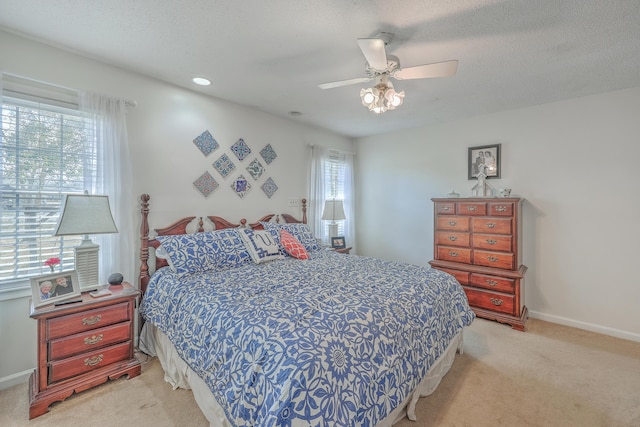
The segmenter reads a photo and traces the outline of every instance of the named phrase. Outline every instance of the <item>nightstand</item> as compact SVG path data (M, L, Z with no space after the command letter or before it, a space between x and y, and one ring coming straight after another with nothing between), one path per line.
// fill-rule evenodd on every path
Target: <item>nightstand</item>
M82 301L68 304L43 306L34 308L32 303L30 317L37 320L38 357L36 369L29 379L29 418L33 419L47 412L50 405L57 401L63 401L74 393L80 392L124 375L133 378L141 373L141 365L134 356L134 311L139 294L138 290L124 281L121 285L109 287L113 294L95 299L86 292L82 294Z
M344 254L349 254L352 247L348 247L344 248L334 249L336 252Z

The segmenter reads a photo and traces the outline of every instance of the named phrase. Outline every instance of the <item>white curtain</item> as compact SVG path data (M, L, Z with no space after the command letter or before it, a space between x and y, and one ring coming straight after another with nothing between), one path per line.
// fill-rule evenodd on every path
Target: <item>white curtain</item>
M352 247L351 253L357 254L357 251L355 238L356 234L355 225L355 193L354 170L354 154L350 153L344 152L344 165L345 169L344 184L344 199L343 203L346 219L344 223L345 240L348 246Z
M114 272L122 273L124 280L136 285L136 278L134 272L135 268L133 216L133 208L131 188L131 165L129 153L126 119L127 100L86 92L80 94L80 109L91 116L95 125L94 129L97 146L97 175L85 187L93 194L100 194L109 196L110 205L118 233L92 236L100 246L99 273L100 283L106 283L107 277Z

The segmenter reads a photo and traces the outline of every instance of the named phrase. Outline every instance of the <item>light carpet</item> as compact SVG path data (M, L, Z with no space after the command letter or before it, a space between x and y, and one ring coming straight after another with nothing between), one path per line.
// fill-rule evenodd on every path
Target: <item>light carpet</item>
M640 343L620 339L533 319L527 321L527 333L518 332L505 325L477 318L464 335L464 354L457 356L452 368L433 395L419 399L416 412L419 421L402 420L397 427L448 426L464 427L523 426L640 427ZM144 365L140 377L112 381L53 405L49 413L28 421L28 385L20 384L0 392L0 426L8 427L39 426L73 427L82 426L208 426L189 390L173 390L165 380L158 360L139 355Z

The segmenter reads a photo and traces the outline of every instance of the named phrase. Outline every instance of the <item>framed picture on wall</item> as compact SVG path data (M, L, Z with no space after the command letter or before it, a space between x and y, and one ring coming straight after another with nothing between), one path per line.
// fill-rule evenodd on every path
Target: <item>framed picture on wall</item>
M501 144L493 144L495 145L490 145L471 147L468 148L468 180L478 179L478 174L483 173L487 179L497 178L501 178L501 163L500 156Z
M33 302L34 307L38 307L44 305L54 303L76 297L81 295L80 287L76 271L64 271L59 273L40 276L32 278L31 282Z

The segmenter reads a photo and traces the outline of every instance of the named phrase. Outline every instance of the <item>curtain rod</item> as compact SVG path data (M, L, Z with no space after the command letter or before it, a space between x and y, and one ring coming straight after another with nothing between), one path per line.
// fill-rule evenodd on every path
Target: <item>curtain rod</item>
M324 146L321 147L324 147L331 151L334 151L345 154L349 154L354 156L358 153L347 151L341 150ZM308 147L312 148L316 146L315 144L308 144Z

